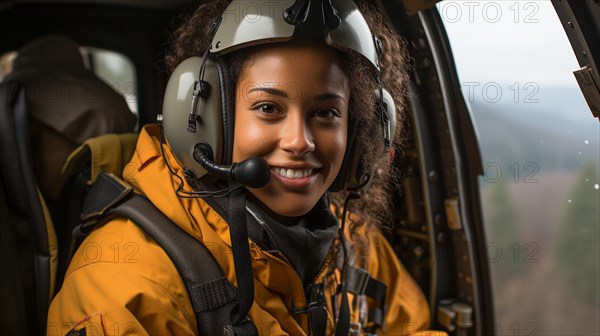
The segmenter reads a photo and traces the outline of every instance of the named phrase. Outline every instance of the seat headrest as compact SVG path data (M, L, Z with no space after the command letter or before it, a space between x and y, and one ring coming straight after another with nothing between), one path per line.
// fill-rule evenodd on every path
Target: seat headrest
M125 133L134 131L137 118L130 111L124 98L110 86L85 67L76 42L67 37L53 35L37 39L19 49L13 67L12 73L7 76L6 81L17 81L24 84L29 115L58 132L74 143L79 144L89 138L109 133Z

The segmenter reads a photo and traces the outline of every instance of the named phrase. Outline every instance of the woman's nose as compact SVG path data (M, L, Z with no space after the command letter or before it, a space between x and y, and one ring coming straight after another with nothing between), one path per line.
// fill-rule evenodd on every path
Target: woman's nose
M286 122L282 130L282 137L280 145L283 150L295 156L302 156L310 152L314 151L315 147L313 136L310 127L304 119L303 116L290 116Z

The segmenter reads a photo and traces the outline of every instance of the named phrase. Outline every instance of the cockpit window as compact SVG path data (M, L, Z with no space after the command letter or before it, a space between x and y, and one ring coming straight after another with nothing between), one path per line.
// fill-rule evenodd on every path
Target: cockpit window
M90 47L80 47L79 50L83 58L85 66L112 87L124 97L130 109L134 114L138 114L137 86L136 79L136 70L134 64L129 58L122 54L114 51ZM14 60L19 54L15 51L4 53L0 58L0 82L9 75L12 70L12 65Z
M580 68L567 37L550 1L444 1L437 5L450 39L464 97L469 106L477 128L484 168L480 186L487 239L487 251L492 271L497 328L498 335L600 335L598 316L600 297L599 276L600 234L600 127L583 98L573 74Z

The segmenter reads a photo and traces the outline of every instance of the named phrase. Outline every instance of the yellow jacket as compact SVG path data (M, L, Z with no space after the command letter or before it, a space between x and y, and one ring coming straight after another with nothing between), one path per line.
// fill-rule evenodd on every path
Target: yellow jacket
M196 319L184 285L172 263L162 248L128 219L116 218L96 229L86 239L75 254L66 275L62 288L51 303L48 319L48 335L64 335L73 330L85 329L86 335L193 335L197 333ZM183 199L174 194L179 182L171 176L161 156L157 126L147 126L141 133L134 156L123 172L123 178L152 201L161 211L180 227L207 246L221 266L230 282L236 283L228 224L202 199ZM250 241L255 292L254 302L249 314L261 335L307 335L309 327L307 314L291 314L292 307L304 307L306 303L302 282L291 265L269 254ZM370 250L368 270L372 276L388 285L387 300L386 335L408 335L427 328L430 319L428 305L421 291L397 259L395 254L381 233L370 233ZM182 176L181 169L166 146L165 153L176 172ZM334 323L330 312L326 332L333 333Z

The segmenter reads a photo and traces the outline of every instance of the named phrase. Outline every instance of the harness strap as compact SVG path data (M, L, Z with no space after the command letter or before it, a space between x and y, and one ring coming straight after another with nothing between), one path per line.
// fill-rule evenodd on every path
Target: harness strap
M196 314L198 331L200 335L219 335L227 333L232 322L230 318L232 311L238 307L238 291L227 279L222 269L208 249L204 245L175 224L161 212L146 198L133 192L131 188L112 175L100 173L97 180L92 187L84 203L82 217L88 221L76 228L84 237L103 220L111 216L123 216L130 219L159 244L167 254L176 268L186 287L193 309ZM257 335L245 331L255 326L246 318L240 326L232 329L235 335Z
M311 335L316 336L325 335L326 331L327 321L327 312L324 297L323 283L320 284L312 284L308 286L307 292L308 302L309 302L308 309L310 325Z
M311 335L316 336L325 335L327 324L327 312L326 307L322 306L314 309L309 312L310 329L312 333Z
M341 297L340 308L335 334L337 336L344 336L348 335L350 328L350 315L349 306L347 285L344 283L339 285L338 292Z
M366 270L348 265L347 268L347 272L346 279L349 292L359 295L365 294L365 292L370 276Z
M248 324L247 315L251 307L254 300L254 280L248 238L248 233L246 219L246 203L245 192L241 189L237 189L232 192L229 198L229 207L228 209L230 233L236 277L236 281L238 286L238 301L236 307L231 312L231 321L234 323L225 331L238 335L257 335L258 332L252 323ZM230 188L234 189L236 186L230 184Z
M385 319L387 285L379 280L373 278L369 278L365 290L365 295L369 297L374 300L377 304L377 306L369 310L368 321L373 324L373 330L380 328L385 331Z
M253 278L246 226L245 195L243 191L239 190L232 193L228 210L236 273L237 289L228 281L219 265L206 247L200 242L176 225L153 205L148 199L133 192L132 188L111 174L100 173L84 202L82 216L86 222L77 228L81 242L98 223L110 216L118 215L129 218L150 236L163 248L174 264L184 283L197 318L198 330L201 335L223 334L228 336L249 335L257 335L258 331L247 315L253 302ZM339 287L342 300L338 320L336 335L345 335L349 330L349 316L347 292L366 295L375 300L379 306L369 311L369 321L378 327L383 325L383 318L385 310L386 285L370 276L365 270L347 266L347 282ZM315 336L324 333L326 322L326 312L321 305L308 310L311 328ZM319 301L311 296L310 302Z
M372 278L366 270L347 265L347 285L348 291L357 295L365 295L370 298L376 303L376 307L369 309L368 321L374 331L384 326L385 307L386 299L387 285L380 281L374 278Z

